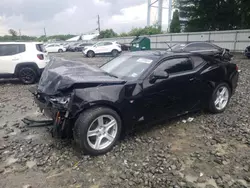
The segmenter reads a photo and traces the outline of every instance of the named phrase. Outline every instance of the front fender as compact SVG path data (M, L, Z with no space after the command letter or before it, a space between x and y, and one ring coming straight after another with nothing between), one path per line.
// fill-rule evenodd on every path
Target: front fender
M118 110L119 110L118 104L121 102L124 95L123 89L123 85L112 85L110 86L100 86L88 88L80 89L75 89L72 95L73 95L71 101L70 107L70 111L72 118L75 118L80 113L85 110L97 105L100 105L109 106Z

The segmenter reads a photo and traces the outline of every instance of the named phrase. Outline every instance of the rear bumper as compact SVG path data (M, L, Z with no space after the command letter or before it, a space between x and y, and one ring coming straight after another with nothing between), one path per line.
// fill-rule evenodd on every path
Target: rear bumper
M238 84L239 75L239 72L238 71L234 73L231 78L232 88L232 96L235 92Z

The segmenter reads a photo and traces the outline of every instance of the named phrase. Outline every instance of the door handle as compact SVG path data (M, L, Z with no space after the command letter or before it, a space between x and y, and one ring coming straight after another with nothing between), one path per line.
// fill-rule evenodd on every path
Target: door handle
M197 79L195 78L190 78L189 81L195 81Z
M16 61L14 60L19 60L19 58L14 58L11 60Z

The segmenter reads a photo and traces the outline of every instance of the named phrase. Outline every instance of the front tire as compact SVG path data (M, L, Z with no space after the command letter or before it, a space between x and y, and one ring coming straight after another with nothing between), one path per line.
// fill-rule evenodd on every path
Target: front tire
M231 97L231 90L228 84L226 83L222 83L218 85L213 92L213 93L210 100L209 104L209 108L210 112L215 113L222 113L226 108L227 107Z
M74 138L86 154L95 155L99 155L104 154L111 150L118 140L120 136L121 132L121 120L118 114L113 110L109 108L103 107L97 107L89 109L83 112L76 121L73 131Z
M91 58L95 56L95 55L94 51L91 50L87 52L87 57L90 57Z
M58 52L61 53L64 51L61 49L59 49Z
M18 76L21 82L25 84L32 84L36 82L38 75L37 77L37 73L35 69L31 67L23 67L25 68L21 68L18 73Z
M112 52L111 52L113 57L117 57L119 53L119 51L117 50L112 50Z

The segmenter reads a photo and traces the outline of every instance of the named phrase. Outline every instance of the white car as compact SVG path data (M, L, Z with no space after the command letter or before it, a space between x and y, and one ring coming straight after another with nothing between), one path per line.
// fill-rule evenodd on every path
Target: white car
M98 42L92 46L86 46L83 50L83 54L87 56L88 57L93 57L97 54L110 54L115 57L119 55L119 54L122 50L121 49L121 45L116 42L104 41L100 41L102 42Z
M46 52L50 53L53 52L57 52L61 53L66 51L66 48L63 46L59 44L49 44L45 46L45 48Z
M42 43L36 42L0 42L0 78L19 78L23 83L28 84L32 84L36 82L41 74L44 68L49 61L48 55L45 51Z

